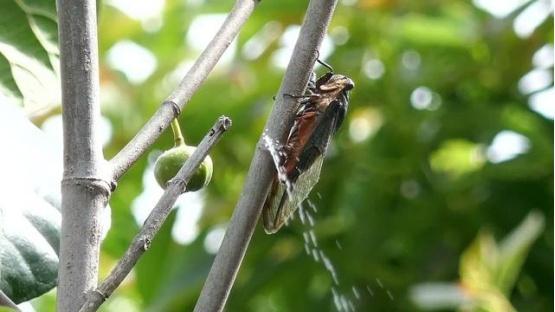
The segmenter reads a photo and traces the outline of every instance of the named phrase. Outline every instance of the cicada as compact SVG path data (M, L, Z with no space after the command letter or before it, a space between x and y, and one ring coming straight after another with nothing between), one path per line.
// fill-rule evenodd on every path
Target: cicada
M265 231L269 234L277 232L287 221L307 197L319 178L323 160L332 137L339 129L347 112L349 101L349 92L354 86L354 82L346 76L334 73L333 69L325 63L318 60L318 62L330 70L318 79L313 72L307 87L306 94L298 96L288 95L299 99L299 107L285 144L280 146L279 157L271 187L263 209L263 222Z

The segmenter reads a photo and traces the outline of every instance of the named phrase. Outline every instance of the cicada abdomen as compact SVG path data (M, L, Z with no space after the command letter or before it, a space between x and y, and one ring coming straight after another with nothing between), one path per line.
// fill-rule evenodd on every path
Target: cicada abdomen
M330 71L317 79L312 78L307 87L307 94L299 97L301 101L294 121L285 144L281 148L280 156L270 190L263 209L263 220L265 231L270 234L279 230L308 196L314 186L318 182L324 157L331 139L341 125L348 108L349 92L354 86L353 81L347 77ZM278 176L278 170L284 174Z

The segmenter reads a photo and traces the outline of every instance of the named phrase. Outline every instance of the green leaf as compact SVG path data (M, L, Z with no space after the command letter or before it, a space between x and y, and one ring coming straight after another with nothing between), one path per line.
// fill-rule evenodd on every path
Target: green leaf
M491 233L482 230L478 235L474 242L466 249L461 258L460 269L461 280L464 286L474 290L485 290L493 288L494 282L496 262L499 257L499 252L495 241Z
M499 255L499 251L493 237L489 232L484 231L479 233L477 238L465 252L461 258L460 272L462 285L467 291L472 300L471 304L472 308L468 311L514 311L514 309L509 301L495 285L495 279L498 263Z
M11 131L0 133L0 146L10 146L9 152L0 153L0 170L3 174L0 180L0 189L5 190L0 198L0 290L16 304L38 296L55 287L57 278L59 239L61 220L59 195L59 179L62 170L59 149L47 140L46 136L27 120L21 108L8 104L0 105L0 123L8 126ZM42 161L36 161L39 154Z
M532 244L542 232L544 227L544 216L536 210L529 213L519 226L512 231L500 244L496 243L491 233L484 231L480 232L477 238L464 253L461 259L460 272L462 284L473 299L473 305L480 311L510 311L514 310L508 298Z
M505 295L509 295L515 283L530 248L535 241L544 230L545 220L544 215L537 211L531 211L526 217L519 226L503 239L499 245L499 261L496 276L496 284Z
M431 167L436 171L446 173L453 177L458 177L464 174L476 171L482 168L484 162L484 158L482 154L480 145L466 140L455 139L444 142L439 149L433 152L430 158Z
M0 18L0 94L13 100L18 103L22 103L28 112L35 112L60 104L60 95L58 67L59 53L57 46L57 30L55 2L50 0L34 1L8 1L0 3L0 9L3 13Z
M55 1L49 0L15 0L18 4L23 10L29 14L39 15L47 17L53 20L56 20L56 5Z
M0 53L0 95L6 98L8 102L12 102L21 105L23 104L22 95L13 77L11 70L10 64L6 58Z
M58 258L57 252L59 244L59 234L61 222L61 216L59 211L41 198L27 195L26 199L22 201L27 207L14 207L12 203L0 202L0 289L15 303L26 301L46 292L56 286Z

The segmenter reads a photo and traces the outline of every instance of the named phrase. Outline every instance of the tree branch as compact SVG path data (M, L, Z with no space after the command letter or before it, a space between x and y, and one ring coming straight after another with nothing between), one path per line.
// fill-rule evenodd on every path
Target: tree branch
M0 291L0 307L5 306L3 307L8 307L12 309L17 312L19 312L21 311L17 305L1 290Z
M268 152L264 150L264 143L261 137L258 143L243 191L235 209L221 246L210 271L194 310L195 312L222 311L255 228L275 170L272 160ZM316 58L318 49L322 41L334 10L337 0L311 0L294 51L281 85L274 108L266 124L266 133L271 137L283 140L287 135L294 118L297 102L290 97L284 97L283 94L303 94Z
M97 284L100 234L100 212L105 208L111 191L105 173L105 162L102 152L102 147L95 130L100 114L98 91L99 87L96 14L96 0L57 0L61 60L62 96L64 148L64 170L62 184L62 223L60 243L60 257L58 277L57 310L61 312L75 312L85 300L85 293L95 288Z
M166 190L163 194L145 222L140 231L136 236L124 255L109 275L96 290L88 293L87 300L79 311L82 312L89 312L96 311L101 304L106 300L121 283L135 265L142 254L149 248L150 244L169 214L178 196L182 194L189 180L195 172L211 149L218 141L226 130L231 126L231 120L226 117L220 117L213 127L212 127L191 156L185 163L174 178L170 181Z
M113 168L113 180L117 181L160 135L169 125L173 119L177 117L196 91L204 81L217 62L236 36L243 25L254 10L260 0L237 0L233 8L220 28L215 36L205 49L191 68L186 74L177 88L173 92L162 104L158 110L136 135L110 162Z

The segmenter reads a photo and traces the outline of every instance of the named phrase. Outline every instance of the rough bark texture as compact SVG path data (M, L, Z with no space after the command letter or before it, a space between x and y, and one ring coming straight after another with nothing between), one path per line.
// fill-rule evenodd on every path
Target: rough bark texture
M100 116L98 97L99 88L97 47L96 0L57 0L58 11L61 64L64 141L64 171L62 185L62 230L61 234L57 300L58 312L76 312L85 299L85 292L95 289L97 281L100 232L99 215L106 205L110 194L110 187L106 180L102 147L95 132L95 127Z
M215 259L194 310L195 312L222 311L255 228L273 176L274 166L271 158L268 152L264 150L264 144L262 138L259 142L248 173L244 188L236 207L219 251ZM337 0L311 0L294 51L280 88L275 105L266 125L266 134L273 138L278 138L283 142L293 121L297 104L296 100L282 95L287 94L302 94L305 89L322 41L337 2Z
M195 91L199 88L253 11L259 0L237 0L232 10L221 28L183 79L179 86L164 102L155 114L124 149L109 163L104 160L101 146L96 137L94 130L100 114L98 102L98 65L96 13L96 0L57 0L61 58L62 92L64 131L64 175L62 183L62 225L58 295L58 311L77 311L85 301L85 294L95 289L97 283L100 234L100 213L105 207L117 181L148 148L180 113Z

